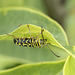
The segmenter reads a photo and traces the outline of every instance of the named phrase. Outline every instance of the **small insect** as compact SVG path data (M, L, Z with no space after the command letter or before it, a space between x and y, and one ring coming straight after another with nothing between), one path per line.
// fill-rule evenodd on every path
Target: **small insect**
M13 35L7 34L8 35L13 36L14 37L13 42L14 40L14 44L18 44L19 46L30 47L34 47L38 46L39 48L45 46L47 46L50 51L57 57L61 57L57 55L49 48L48 44L49 44L51 43L47 43L47 39L44 39L43 32L44 30L41 26L41 33L39 33L36 37L32 37L31 35L31 31L30 30L29 25L27 25L29 31L30 37L28 37L20 38ZM43 38L39 38L39 35L43 36L41 37Z

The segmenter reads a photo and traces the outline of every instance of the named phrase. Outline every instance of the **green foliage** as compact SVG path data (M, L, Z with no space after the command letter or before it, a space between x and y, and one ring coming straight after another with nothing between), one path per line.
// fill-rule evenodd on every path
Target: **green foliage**
M14 0L12 1L8 0L5 2L4 2L5 0L0 0L0 75L74 75L74 69L75 51L75 47L72 47L69 45L67 37L64 31L60 25L55 21L50 18L44 14L36 10L39 10L47 14L49 14L48 13L44 4L43 0L36 0L38 1L32 0ZM56 54L60 56L59 58L54 56L46 46L42 48L34 47L36 48L22 47L21 47L15 44L14 43L13 41L14 37L12 36L11 35L13 35L20 38L23 37L30 37L28 27L27 29L27 25L29 25L31 33L31 36L36 37L40 32L41 34L41 26L43 26L44 30L43 34L45 39L47 39L47 42L52 44L50 44L48 45L52 51ZM21 24L23 24L19 27L17 26ZM42 38L40 34L39 38ZM10 35L6 35L9 34L11 34ZM65 59L66 60L66 64L65 61ZM35 10L33 10L34 8ZM67 20L66 22L68 22ZM63 68L64 66L64 70ZM65 63L65 66L64 64Z
M64 75L75 75L75 58L74 58L71 56L69 56L66 61L64 68Z
M12 0L5 0L7 1L3 0L0 0L0 7L26 7L30 8L41 11L47 14L48 14L47 10L48 11L45 4L44 0L16 0L10 1Z
M35 64L22 65L15 68L9 70L3 71L0 72L0 75L14 75L12 74L17 75L47 75L45 74L50 75L54 75L58 74L59 71L61 71L63 64L64 66L64 61L60 61L62 62L58 62L54 63L54 62L49 63L51 62L46 63L44 62L43 64L43 62ZM54 70L55 68L55 72Z
M41 27L37 27L43 25L44 28L48 30L45 30L44 33L44 37L48 39L48 41L53 45L49 46L51 45L48 46L57 54L60 55L60 58L55 57L52 53L50 53L49 49L47 47L41 48L28 48L20 47L16 45L15 46L12 40L13 40L13 37L5 34L6 35L1 35L0 38L1 39L0 44L0 49L1 47L0 53L1 53L8 56L15 57L16 59L18 58L26 61L25 62L25 63L28 62L26 65L29 63L31 64L32 63L42 62L46 62L58 60L62 60L66 59L67 55L68 54L64 51L62 46L60 45L68 46L68 44L66 36L63 30L59 25L59 24L54 21L48 17L43 14L39 12L39 15L38 12L27 8L26 9L24 8L18 8L20 9L16 8L3 8L1 11L2 14L5 14L3 15L1 15L1 19L3 19L7 18L7 22L5 19L6 22L1 22L1 32L4 33L8 33L15 29L17 29L15 31L10 34L11 35L13 35L19 37L29 37L28 33L29 33L28 29L26 25L24 25L18 28L18 29L15 28L19 27L17 25L20 23L26 24L30 23L28 24L32 24L34 23L35 25L30 25L31 31L32 36L35 36L41 32ZM2 32L3 31L2 27L5 25L6 27L6 31ZM57 69L57 72L61 71L59 70L61 69ZM61 65L64 62L60 62ZM3 26L2 23L5 23ZM60 40L63 38L63 41ZM12 16L12 20L10 19ZM33 71L37 71L35 70L37 69L33 70ZM35 26L36 24L38 26ZM62 55L65 54L65 56ZM20 64L19 61L18 64ZM53 70L52 73L54 73ZM5 43L5 48L4 46ZM38 66L37 63L36 65ZM62 67L64 66L59 66ZM18 10L18 14L17 12ZM15 15L16 13L16 17ZM61 35L61 39L60 37ZM38 68L37 70L39 70ZM56 34L57 33L59 34ZM41 39L41 36L40 37ZM61 48L58 48L59 47ZM32 65L33 67L33 64Z

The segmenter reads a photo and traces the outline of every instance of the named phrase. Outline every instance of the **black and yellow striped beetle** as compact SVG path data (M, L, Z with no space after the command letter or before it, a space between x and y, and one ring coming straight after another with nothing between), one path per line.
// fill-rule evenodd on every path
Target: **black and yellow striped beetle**
M29 31L30 37L28 37L20 38L13 35L7 34L8 35L13 36L14 37L13 42L14 40L14 44L18 44L19 46L30 47L36 47L36 46L40 47L47 46L50 51L57 57L61 57L57 55L49 48L48 44L49 44L51 43L46 43L47 41L47 39L44 39L43 32L44 30L41 26L41 33L40 33L35 37L31 36L31 32L28 24L27 26ZM41 37L43 38L39 38L39 35L43 36Z

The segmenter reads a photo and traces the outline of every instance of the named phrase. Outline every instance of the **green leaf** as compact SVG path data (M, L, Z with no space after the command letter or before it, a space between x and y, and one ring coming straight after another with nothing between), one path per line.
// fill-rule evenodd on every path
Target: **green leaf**
M16 36L17 38L21 38L22 37L23 38L23 37L30 37L29 30L28 28L27 25L23 25L10 34L8 35L6 34L6 36L4 35L4 36L0 36L0 40L2 40L2 39L6 40L7 39L10 40L12 38L14 39ZM47 39L47 43L51 43L52 45L55 45L55 46L61 47L59 43L57 43L56 39L53 36L51 33L48 32L47 30L44 29L43 33L45 39ZM30 24L28 24L30 29L30 32L31 32L31 37L35 37L36 38L37 35L39 35L41 33L41 27L39 27L35 25L30 25ZM41 35L40 36L38 36L39 38L43 38ZM11 36L14 35L14 37ZM6 37L7 36L7 37ZM4 37L5 37L5 38ZM10 37L11 37L11 38Z
M9 70L3 71L0 72L0 75L55 75L59 73L61 71L64 64L64 61L60 61L58 62L46 62L48 63L44 62L43 64L43 62L35 64L22 65Z
M44 0L11 0L13 1L9 0L0 0L0 8L5 7L26 7L30 8L41 11L47 14L48 14L48 13Z
M47 16L37 11L32 10L27 8L23 9L25 8L5 8L1 10L1 11L0 17L2 21L2 18L6 20L5 22L1 22L1 24L6 26L5 29L7 27L7 23L8 25L9 30L7 31L8 30L3 31L2 27L4 26L1 26L1 31L0 29L1 34L6 32L6 33L11 31L15 29L16 28L17 28L17 25L20 24L32 24L40 26L42 26L49 31L58 42L63 45L68 45L68 43L67 38L65 33L61 27L60 25L59 27L59 24L53 20L51 19ZM8 17L9 16L11 16L13 20L10 20L10 17ZM14 21L12 23L7 21L9 20L10 21ZM15 15L16 13L16 16L15 17L11 15ZM4 15L1 15L2 14L4 13ZM16 23L16 25L13 24ZM13 26L14 26L16 27L12 27ZM8 18L7 20L7 16ZM15 21L17 22L14 22Z
M18 24L34 24L38 26L43 26L44 29L48 30L50 33L48 33L44 35L48 35L49 34L50 42L53 45L60 47L60 48L63 48L62 46L68 46L68 41L67 40L66 34L64 32L60 25L60 27L58 23L51 19L49 17L37 11L35 11L27 8L5 8L1 10L0 18L3 21L4 20L5 22L0 22L1 24L0 25L1 25L0 31L1 33L8 33L14 30L14 29L16 29L18 26L17 26ZM8 48L9 44L11 45L12 42L10 41L10 43L7 40L6 43L5 43L5 41L0 41L2 46L2 43L5 43L6 45L8 45L8 46L6 46L6 50ZM20 49L18 46L15 46L15 47L13 46L13 44L12 45L11 47L14 47L15 49L18 49L18 52ZM12 50L13 48L12 49L10 48L8 50L10 50L11 49L11 51L8 51L9 53L8 54L11 54L11 51L15 52ZM27 51L30 50L30 48L26 48ZM2 47L2 51L1 52L4 53L4 51L3 51L3 47L1 46ZM3 14L4 11L4 15L1 15L1 14ZM15 14L17 15L15 16ZM10 18L12 18L12 20ZM8 44L6 44L7 42ZM24 49L23 47L22 49ZM4 28L4 29L1 29ZM1 37L2 38L3 36ZM6 26L4 27L4 26ZM64 39L62 40L62 39ZM38 50L38 48L37 49ZM3 19L3 20L2 19ZM4 19L5 19L5 20ZM20 32L20 31L19 31ZM32 50L33 50L33 49ZM35 50L35 49L34 49ZM61 53L61 52L60 53Z
M11 68L24 64L28 62L25 61L20 59L16 59L11 57L3 56L5 55L0 55L0 70L2 70Z
M64 68L64 75L75 75L75 58L74 58L71 56L69 56L66 61Z
M66 35L64 31L60 25L58 23L47 16L40 12L32 10L33 9L25 8L21 8L15 7L13 8L4 8L0 10L0 21L1 19L0 26L0 34L5 34L5 35L1 35L0 38L1 39L0 42L0 54L2 54L6 55L10 57L13 57L17 59L25 60L26 61L27 59L28 63L24 66L31 64L33 67L34 63L35 63L38 68L39 66L37 64L39 61L40 63L45 62L54 61L56 62L58 60L62 60L67 59L65 58L69 55L64 51L67 50L63 47L68 46L68 43ZM48 45L53 51L56 54L60 56L60 58L55 57L49 50L47 47L39 48L38 47L32 48L26 47L28 48L24 47L21 47L17 45L16 46L13 42L13 37L11 36L6 35L6 32L7 33L11 33L13 30L13 33L12 34L18 37L19 37L23 36L24 38L25 34L26 34L26 37L30 36L29 33L27 26L25 25L29 24L30 26L32 36L36 35L41 32L41 27L42 25L45 31L42 33L44 33L44 37L48 39L47 40L52 44L50 45ZM53 67L52 75L53 74L53 70L54 72L54 73L61 72L60 71L60 69L58 69L57 68L57 72L55 72L56 70L53 69L55 69L55 65L54 67L50 65L49 68L51 68ZM18 28L19 23L24 25ZM58 64L60 66L61 70L62 70L61 65ZM45 70L47 70L48 71L46 66ZM13 70L17 72L15 73L19 73L15 70ZM34 69L32 73L36 72L34 71ZM29 71L27 68L23 68L26 69ZM19 71L22 72L22 71L23 70ZM4 72L3 70L2 74ZM9 70L8 74L10 72ZM43 70L42 73L44 73ZM68 49L67 51L69 52ZM31 67L30 70L32 69ZM26 33L24 32L28 32ZM57 65L57 63L55 64ZM34 66L33 68L35 68ZM41 39L41 36L40 37ZM11 68L11 65L10 66Z

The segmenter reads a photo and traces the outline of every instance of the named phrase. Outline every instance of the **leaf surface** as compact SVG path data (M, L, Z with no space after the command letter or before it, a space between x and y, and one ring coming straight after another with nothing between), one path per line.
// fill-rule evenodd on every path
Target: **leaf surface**
M66 61L64 68L64 75L75 75L75 58L74 58L71 56L69 56Z
M54 63L54 62L49 63L51 62L44 63L46 62L42 63L43 62L35 64L23 65L17 67L9 70L2 71L1 70L0 75L14 75L12 74L17 75L47 75L45 74L50 75L55 75L59 73L59 71L61 71L64 64L64 61L61 61L59 62ZM54 71L54 69L55 69L55 70Z
M25 66L28 65L28 67L19 67L19 68L21 71L19 71L21 74L22 70L23 69L25 69L29 71L30 70L26 68L30 67L29 64L34 65L35 62L37 68L38 67L37 63L41 63L55 61L55 62L61 60L65 60L68 55L65 48L67 48L64 46L68 46L66 47L70 46L68 45L68 41L65 33L61 26L55 21L50 18L42 13L28 8L20 8L16 7L14 8L4 8L0 10L0 20L1 18L0 27L0 54L1 54L11 57L18 59L20 59L28 62L25 65ZM48 45L53 51L56 54L60 56L60 58L55 57L50 51L47 47L39 48L38 47L32 48L26 47L28 48L24 47L21 47L17 45L16 46L13 42L14 37L10 36L7 35L7 33L11 35L13 35L20 38L21 37L30 37L28 27L27 29L27 24L29 24L31 31L31 35L36 37L36 35L38 35L41 31L41 26L43 26L44 30L43 35L44 33L44 38L46 38L51 44L52 45ZM63 67L62 62L61 62L59 66L60 66L59 68L58 66L57 72L56 71L52 72L54 71L50 72L53 73L51 74L59 72L61 67L61 71ZM49 71L53 69L54 69L55 66L57 66L57 64L59 64L60 63L56 63L56 64L53 68L52 68L51 64L53 63L49 63L50 66L48 67L50 68ZM1 73L1 74L8 73L7 75L9 74L10 75L9 70L8 72L4 71L2 72ZM22 24L22 26L18 27L19 24ZM16 73L14 72L15 74L13 75L16 75L17 72L15 68ZM38 37L42 38L41 35ZM35 70L33 70L34 72L32 73L35 73ZM40 72L44 74L44 72L42 72L44 71ZM33 69L36 67L34 67L31 68L30 69L34 68ZM41 70L43 70L41 67L40 71ZM38 75L39 72L37 72L37 75ZM36 69L37 70L39 70L39 69L40 68ZM47 68L46 66L45 71ZM67 51L69 52L68 49ZM3 66L2 69L3 71ZM13 74L13 70L12 73ZM54 66L54 63L53 64ZM11 68L11 65L10 66Z

